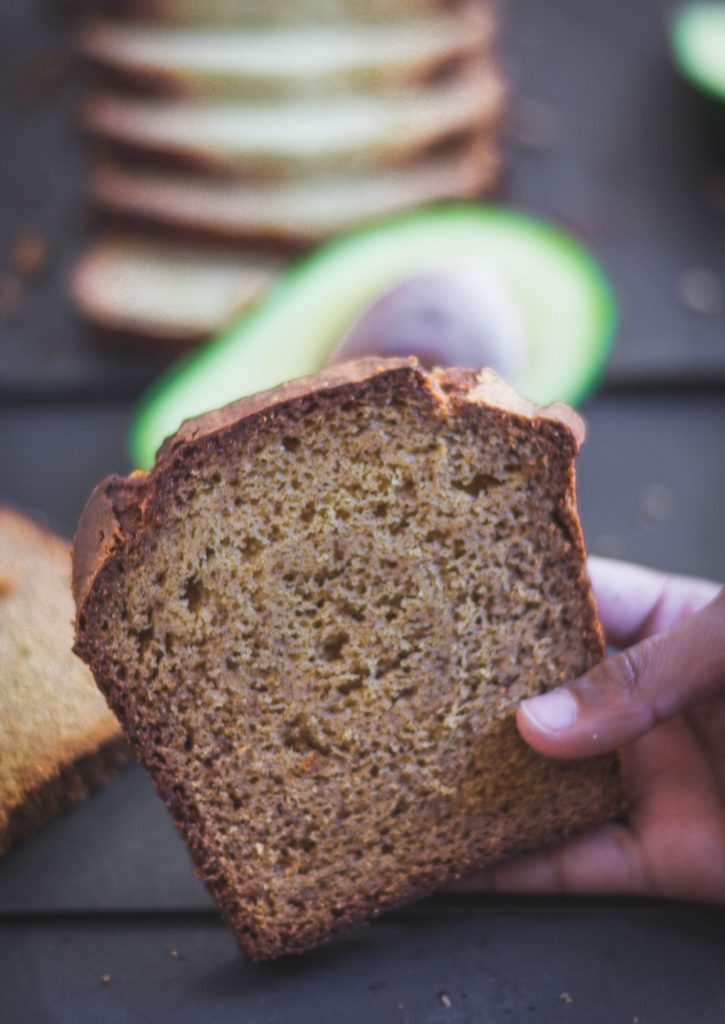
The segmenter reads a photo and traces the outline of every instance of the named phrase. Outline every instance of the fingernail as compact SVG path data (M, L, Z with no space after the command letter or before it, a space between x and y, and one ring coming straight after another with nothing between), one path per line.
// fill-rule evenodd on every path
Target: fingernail
M576 700L569 690L562 687L533 698L523 701L520 706L521 710L537 729L547 732L558 732L566 729L571 726L577 717L578 707Z

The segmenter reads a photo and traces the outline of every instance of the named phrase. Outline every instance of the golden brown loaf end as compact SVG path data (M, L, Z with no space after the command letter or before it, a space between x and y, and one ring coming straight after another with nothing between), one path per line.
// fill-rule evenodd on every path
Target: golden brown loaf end
M519 739L512 715L519 700L577 675L603 656L603 642L585 570L585 555L575 505L573 462L581 439L581 421L565 409L536 410L485 370L423 371L414 360L368 360L327 371L188 422L162 447L152 473L105 480L88 503L76 539L77 650L89 664L166 802L202 874L245 950L256 959L302 950L346 927L496 860L551 842L611 817L623 807L617 758L560 764L537 755Z
M0 507L0 855L62 811L86 796L91 789L107 780L128 756L119 726L88 671L71 650L73 639L70 551L66 543L19 514Z

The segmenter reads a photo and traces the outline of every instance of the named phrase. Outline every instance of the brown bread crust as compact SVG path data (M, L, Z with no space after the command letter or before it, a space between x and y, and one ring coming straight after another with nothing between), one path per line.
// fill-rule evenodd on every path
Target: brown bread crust
M491 373L466 370L422 371L414 359L366 359L257 395L189 421L161 447L152 473L109 478L96 489L84 513L75 538L74 586L77 605L77 653L87 661L189 846L195 863L246 953L260 959L307 949L335 932L423 894L486 863L560 839L618 814L623 808L623 792L617 757L560 765L535 756L518 737L511 712L493 720L484 730L487 764L495 767L491 806L499 809L483 845L459 843L452 855L441 838L432 840L414 877L387 872L372 891L348 885L339 901L331 907L320 892L319 905L307 906L285 927L259 913L251 923L249 909L254 880L235 884L237 865L229 864L196 797L182 783L173 762L180 752L161 749L155 730L135 698L133 685L120 678L106 639L109 623L105 616L123 582L128 556L167 520L175 493L232 443L235 450L260 451L268 440L323 402L338 405L351 402L376 404L394 386L398 395L410 394L434 407L446 406L451 417L488 429L494 422L503 445L516 443L524 425L532 422L551 459L551 475L568 482L554 514L571 553L567 580L581 610L577 626L586 666L602 658L605 647L586 573L584 545L575 506L573 461L584 434L580 419L564 406L541 411L517 396ZM435 835L446 835L450 810L443 795ZM456 799L473 814L481 795L466 796L469 778ZM516 821L513 835L506 825L506 815Z

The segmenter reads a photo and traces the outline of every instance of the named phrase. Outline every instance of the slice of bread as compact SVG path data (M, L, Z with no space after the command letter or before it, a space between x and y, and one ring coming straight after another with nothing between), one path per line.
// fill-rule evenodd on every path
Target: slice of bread
M117 16L171 25L267 26L274 23L282 26L304 24L346 24L351 20L371 23L396 21L406 17L425 17L460 6L460 0L293 0L192 0L75 0L75 7L97 13L99 9Z
M80 35L80 47L85 56L126 83L176 95L232 94L247 97L312 94L347 88L372 89L422 81L459 58L482 52L491 40L494 17L476 3L456 13L442 12L437 16L387 24L304 25L299 27L233 28L212 26L185 28L103 20L88 23Z
M447 138L494 125L502 114L504 90L501 78L487 63L475 62L443 82L382 93L350 93L257 102L237 100L175 101L108 93L95 95L86 108L85 125L93 135L129 149L175 158L196 167L231 173L297 173L303 169L333 168L342 170L403 162Z
M559 839L613 816L622 807L618 760L609 756L576 763L544 759L520 741L512 715L519 700L575 676L603 657L603 642L585 569L585 554L575 506L573 461L581 439L581 421L566 407L537 410L484 370L422 371L414 360L367 359L298 381L189 421L162 447L152 472L109 478L97 487L78 526L74 559L78 653L86 660L146 766L240 944L255 959L303 950L335 932L501 858Z
M71 651L73 639L70 549L65 542L9 509L0 508L0 855L111 777L128 755L117 723L84 664Z
M110 212L161 225L231 239L267 239L289 244L311 243L371 220L440 199L475 197L490 191L498 181L500 160L493 141L469 142L410 166L345 173L332 173L269 181L239 181L149 169L110 159L99 164L91 176L91 194L96 204ZM183 318L186 309L183 301L177 310Z
M72 281L72 294L79 309L88 320L102 328L157 339L191 343L213 334L251 306L274 280L285 261L267 254L248 252L230 253L223 250L184 243L127 236L110 236L93 244L76 266Z

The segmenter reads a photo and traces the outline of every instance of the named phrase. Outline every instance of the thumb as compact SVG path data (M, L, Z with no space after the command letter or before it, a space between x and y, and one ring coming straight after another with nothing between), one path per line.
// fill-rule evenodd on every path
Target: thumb
M660 722L666 720L725 686L725 593L724 589L708 605L670 629L633 646L604 661L574 682L522 702L517 713L517 724L524 739L539 752L553 757L570 758L596 755L632 742Z

